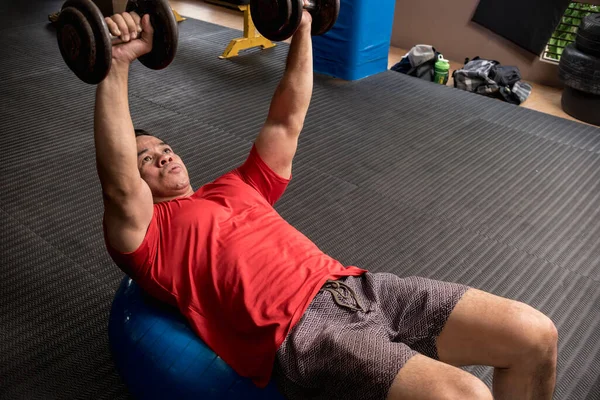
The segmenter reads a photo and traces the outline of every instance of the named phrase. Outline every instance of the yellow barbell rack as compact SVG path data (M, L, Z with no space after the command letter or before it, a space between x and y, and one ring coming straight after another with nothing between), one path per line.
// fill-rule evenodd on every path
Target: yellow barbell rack
M244 30L242 38L233 39L219 58L224 59L231 58L239 55L240 51L256 47L260 47L264 49L275 47L275 43L267 39L257 31L252 19L249 5L239 5L238 7L244 14Z

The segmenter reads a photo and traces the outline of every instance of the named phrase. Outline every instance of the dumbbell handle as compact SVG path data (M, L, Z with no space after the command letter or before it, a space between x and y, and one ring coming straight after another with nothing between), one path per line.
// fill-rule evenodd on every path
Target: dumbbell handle
M110 35L110 39L113 46L116 45L123 43L123 42L120 37L121 36L113 36L111 33Z
M316 7L314 3L315 2L309 1L307 5L303 5L303 9L308 10L306 11L311 11L315 9Z

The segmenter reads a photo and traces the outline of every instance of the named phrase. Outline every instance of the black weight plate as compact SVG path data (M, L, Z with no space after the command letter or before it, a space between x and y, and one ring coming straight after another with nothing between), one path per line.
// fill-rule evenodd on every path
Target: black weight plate
M290 19L292 15L292 4L294 0L250 0L250 10L252 19L257 30L266 38L273 41L278 41L287 39L291 34L286 36L281 34L283 30L289 30Z
M282 28L278 35L279 39L276 40L285 40L292 36L298 28L300 24L302 19L303 9L303 0L291 0L291 4L292 6L291 11L291 15L289 20Z
M72 7L67 7L60 12L57 22L57 37L59 49L64 60L68 67L74 72L77 77L85 82L90 80L89 76L95 64L95 49L96 45L92 30L85 17L81 12Z
M96 5L90 0L68 0L63 4L58 21L57 38L65 61L77 76L83 81L89 84L97 84L105 78L110 69L112 58L112 45L104 17ZM75 57L74 53L68 54L78 44L80 54ZM72 61L66 61L74 57L78 59L75 65ZM63 54L67 47L71 45L72 49Z
M130 0L127 5L126 10L128 12L134 11L141 16L148 14L150 15L150 21L154 30L152 52L139 57L139 61L148 68L158 70L165 68L172 62L176 55L178 44L178 28L176 20L167 0Z
M310 12L313 18L311 33L313 36L321 35L329 31L334 25L338 19L340 8L340 0L313 0L315 7L314 11Z

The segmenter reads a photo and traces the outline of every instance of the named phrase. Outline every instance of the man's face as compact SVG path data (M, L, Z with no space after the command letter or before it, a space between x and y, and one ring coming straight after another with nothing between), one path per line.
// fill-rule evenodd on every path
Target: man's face
M178 196L185 193L189 188L190 183L187 169L179 156L174 153L171 147L158 138L151 136L140 136L136 137L138 157L138 168L142 178L146 182L150 188L154 198L165 198Z

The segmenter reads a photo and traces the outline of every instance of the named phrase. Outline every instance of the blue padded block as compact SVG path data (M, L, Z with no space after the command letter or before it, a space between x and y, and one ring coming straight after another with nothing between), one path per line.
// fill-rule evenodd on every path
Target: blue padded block
M314 72L323 74L347 80L356 80L388 70L388 57L392 30L395 0L377 0L376 2L364 0L341 0L339 17L336 23L329 32L323 35L313 37Z

